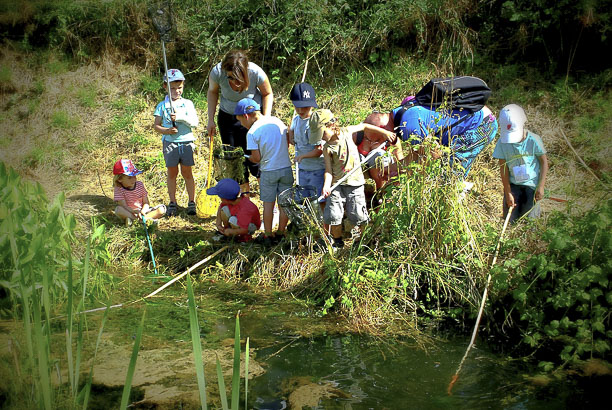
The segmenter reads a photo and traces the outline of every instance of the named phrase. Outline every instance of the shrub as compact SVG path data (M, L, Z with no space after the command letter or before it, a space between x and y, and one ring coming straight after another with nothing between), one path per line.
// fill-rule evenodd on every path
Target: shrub
M495 270L493 288L497 294L498 309L506 310L506 323L520 335L520 347L527 351L543 353L538 356L543 359L539 365L548 371L555 365L571 363L594 357L609 360L612 331L610 320L610 309L612 305L612 268L610 256L612 252L612 199L596 208L576 218L562 212L556 212L550 216L540 237L546 247L545 251L535 253L524 248L514 257L507 260Z

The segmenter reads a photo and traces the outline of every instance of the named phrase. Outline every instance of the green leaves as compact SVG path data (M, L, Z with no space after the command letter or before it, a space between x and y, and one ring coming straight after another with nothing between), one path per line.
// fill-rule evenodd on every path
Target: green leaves
M522 343L533 351L545 346L554 346L558 355L557 360L541 366L544 370L551 369L551 363L556 365L592 357L607 357L610 351L609 338L611 331L609 313L612 306L612 290L610 284L612 272L608 249L610 242L609 235L612 218L612 201L607 201L596 208L578 217L571 217L566 214L554 213L549 217L547 226L541 234L541 238L547 245L548 252L536 254L518 254L515 258L505 261L503 268L509 280L507 290L502 286L495 287L499 291L510 291L515 302L509 309L510 315L518 316L518 323L524 335Z

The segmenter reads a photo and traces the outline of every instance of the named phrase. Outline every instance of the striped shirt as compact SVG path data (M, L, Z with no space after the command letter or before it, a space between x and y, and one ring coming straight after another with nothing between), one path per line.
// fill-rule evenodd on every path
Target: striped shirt
M114 201L118 201L125 200L128 207L135 210L141 210L144 204L144 201L148 194L142 182L136 181L134 188L130 190L119 186L115 186L114 191Z

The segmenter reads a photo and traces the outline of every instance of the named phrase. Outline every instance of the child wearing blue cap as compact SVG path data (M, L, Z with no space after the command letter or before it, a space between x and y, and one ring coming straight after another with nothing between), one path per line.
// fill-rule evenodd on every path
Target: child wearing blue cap
M217 214L216 222L217 234L213 238L216 242L226 238L235 238L240 242L245 242L252 239L252 234L257 230L261 223L260 214L259 210L256 205L252 203L247 195L240 195L240 186L237 181L229 178L221 179L214 187L207 189L207 194L220 196L221 202Z
M278 239L284 237L288 221L288 217L281 207L280 210L278 230L275 236L272 232L274 208L278 195L283 191L292 187L294 181L288 149L288 144L286 135L287 129L281 120L273 116L265 116L261 114L259 104L251 98L244 98L238 102L234 114L243 126L248 129L247 138L247 149L252 151L248 159L252 162L260 164L260 198L264 205L264 210L263 214L264 226L263 244L267 246L271 245Z
M179 170L179 163L181 173L185 181L185 185L188 195L187 214L196 215L195 192L195 183L191 167L195 165L193 153L195 149L195 137L192 131L199 123L197 113L192 102L182 97L185 78L181 71L177 69L169 69L167 75L171 90L167 90L165 75L163 86L170 96L172 100L167 97L157 105L154 114L154 130L162 135L163 153L167 169L167 186L169 198L169 204L167 208L167 216L173 216L177 213L176 192L176 181Z
M159 205L153 208L150 208L147 191L141 181L137 181L136 176L142 172L136 168L131 160L127 159L120 159L114 165L113 169L114 179L114 200L117 204L114 213L125 222L126 226L131 225L133 220L138 219L144 216L149 219L156 220L161 217L166 213L166 209L165 205Z
M310 185L315 187L317 191L317 195L321 196L324 182L325 166L322 149L323 141L309 142L309 120L312 114L314 108L319 108L316 102L315 89L309 84L304 82L295 84L290 94L290 98L295 108L297 114L293 119L287 133L289 138L290 143L295 145L295 161L297 162L298 184L302 186ZM320 205L324 206L324 202Z

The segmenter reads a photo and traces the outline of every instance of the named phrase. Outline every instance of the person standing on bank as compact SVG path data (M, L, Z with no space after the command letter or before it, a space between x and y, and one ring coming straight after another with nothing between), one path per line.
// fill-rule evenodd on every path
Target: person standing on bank
M221 139L224 144L242 148L248 155L246 137L247 131L233 114L237 104L242 98L251 98L260 105L262 115L267 116L271 115L273 99L273 92L267 75L257 64L249 62L245 52L241 50L232 50L225 55L222 61L213 67L209 76L209 86L207 94L208 110L208 117L207 132L211 135L216 135L216 127L214 119L216 108L219 103L217 122ZM245 158L245 174L241 186L242 193L250 191L249 182L249 173L259 179L259 165Z

